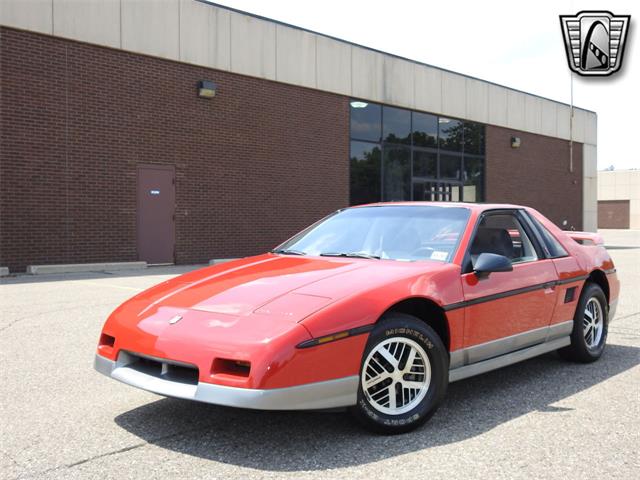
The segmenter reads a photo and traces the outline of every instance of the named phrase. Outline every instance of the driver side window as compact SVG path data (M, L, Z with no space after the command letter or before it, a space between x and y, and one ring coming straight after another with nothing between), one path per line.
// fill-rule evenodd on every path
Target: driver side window
M489 253L502 255L510 259L512 264L534 261L538 259L536 251L529 237L520 222L514 214L495 214L485 216L482 220L478 228L470 249L473 264L481 253Z

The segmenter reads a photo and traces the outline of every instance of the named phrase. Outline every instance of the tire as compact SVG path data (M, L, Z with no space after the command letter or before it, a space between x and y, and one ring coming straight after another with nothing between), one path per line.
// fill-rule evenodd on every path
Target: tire
M410 431L425 423L436 411L446 392L448 384L449 359L447 351L441 339L433 329L418 318L403 313L390 313L383 317L370 335L361 364L357 404L349 410L365 428L378 433L389 434L397 434ZM370 382L367 386L365 391L364 384Z
M574 322L570 345L557 351L561 356L568 360L584 363L590 363L599 359L604 351L608 330L608 311L606 297L600 286L594 283L588 282L583 289L574 317ZM594 323L590 319L594 317Z

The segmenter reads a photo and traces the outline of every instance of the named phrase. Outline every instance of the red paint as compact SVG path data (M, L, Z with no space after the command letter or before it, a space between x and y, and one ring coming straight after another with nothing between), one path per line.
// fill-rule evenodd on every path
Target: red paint
M451 264L433 261L405 262L348 258L281 256L270 253L197 270L164 282L137 295L117 308L106 321L98 354L113 359L124 350L198 365L201 382L251 388L276 388L333 379L358 374L368 335L360 335L309 348L299 349L295 346L306 340L374 323L393 305L408 298L424 298L441 307L530 286L613 269L613 263L604 247L580 245L534 210L526 209L547 227L569 253L569 257L516 264L513 272L495 273L480 281L475 274L461 274L461 266L477 220L484 210L498 208L522 208L514 206L451 203L438 205L465 206L471 210L470 219ZM451 351L559 322L572 319L584 279L575 282L446 311ZM251 363L250 374L234 375L230 369L214 369L215 359L234 360ZM615 273L607 275L611 301L618 298L619 284ZM575 301L564 305L565 290L573 286L579 287ZM184 318L171 325L168 320L177 314ZM115 337L113 345L103 341Z
M535 329L549 326L556 297L556 288L547 288L503 298L466 307L464 343L465 347L479 344ZM463 274L462 279L465 302L490 295L495 295L526 287L555 281L557 277L552 260L547 259L514 265L512 272L492 273L488 278L480 280L474 273Z

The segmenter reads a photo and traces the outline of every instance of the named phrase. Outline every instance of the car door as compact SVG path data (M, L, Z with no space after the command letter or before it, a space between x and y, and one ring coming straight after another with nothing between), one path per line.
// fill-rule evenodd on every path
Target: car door
M492 212L486 212L480 217L467 251L467 265L462 276L462 283L465 305L465 316L464 339L465 355L464 362L468 364L494 357L545 341L555 302L557 273L551 260L546 258L528 224L517 210L501 210ZM473 263L482 252L504 255L511 260L513 270L509 272L495 272L481 278L472 271Z

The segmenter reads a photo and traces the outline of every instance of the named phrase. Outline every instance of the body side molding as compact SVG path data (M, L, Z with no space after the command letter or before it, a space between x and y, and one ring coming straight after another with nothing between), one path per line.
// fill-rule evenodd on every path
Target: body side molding
M586 280L589 276L578 276L573 278L552 281L511 290L506 291L477 298L470 300L453 303L442 307L446 311L448 311L456 309L500 299L507 298L511 296L532 292L538 290L580 281Z
M551 341L563 336L570 335L573 328L573 320L563 322L530 330L506 337L494 340L454 351L450 355L450 370L452 370L513 352L538 344Z
M449 370L449 382L453 382L491 371L535 357L545 353L550 352L569 345L572 341L568 335L551 341L539 344L497 357L476 363Z

